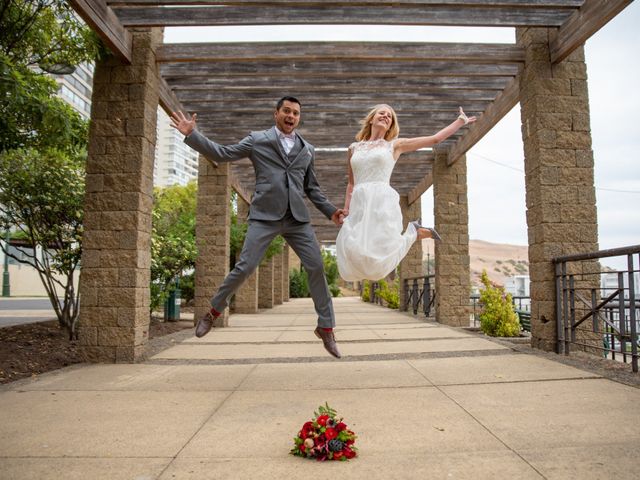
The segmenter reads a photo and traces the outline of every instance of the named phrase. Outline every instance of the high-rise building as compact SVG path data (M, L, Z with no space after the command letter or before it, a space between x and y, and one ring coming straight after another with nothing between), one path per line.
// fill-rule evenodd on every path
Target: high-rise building
M62 98L67 102L84 118L88 120L90 118L92 89L94 65L85 63L77 66L73 74L63 75L52 75L60 87L58 94Z
M198 170L198 153L186 145L183 140L184 136L170 125L170 120L163 110L158 109L157 136L154 169L154 185L160 186L181 185L185 185L190 181L197 178Z

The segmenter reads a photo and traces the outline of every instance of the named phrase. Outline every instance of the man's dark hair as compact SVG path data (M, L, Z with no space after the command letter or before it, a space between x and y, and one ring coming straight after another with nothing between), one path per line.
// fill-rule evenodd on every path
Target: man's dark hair
M278 101L276 106L276 110L280 110L280 109L285 101L296 103L301 106L301 102L296 98L291 96L284 96Z

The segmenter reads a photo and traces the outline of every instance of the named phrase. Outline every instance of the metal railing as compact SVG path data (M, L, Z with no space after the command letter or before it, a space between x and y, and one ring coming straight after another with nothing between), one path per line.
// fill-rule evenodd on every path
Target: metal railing
M434 306L436 294L435 287L435 274L416 277L405 278L403 282L404 296L404 302L403 309L407 311L411 310L415 316L421 310L425 317L429 317Z
M601 351L605 357L631 364L633 372L638 372L638 349L639 345L638 332L640 328L640 287L637 283L637 274L640 270L640 244L635 246L606 250L583 254L564 256L553 259L555 266L557 335L557 352L569 355L572 345L588 350ZM602 271L596 260L620 256L626 262L626 268L614 271ZM602 284L601 275L607 275L611 281L611 285Z

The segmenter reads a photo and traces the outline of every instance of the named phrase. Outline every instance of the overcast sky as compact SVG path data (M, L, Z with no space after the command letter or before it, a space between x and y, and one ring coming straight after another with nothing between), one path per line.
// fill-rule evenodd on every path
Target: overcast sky
M640 110L640 61L640 2L634 2L586 43L586 51L593 145L595 160L595 181L597 198L600 249L640 244L640 129L637 117ZM525 208L524 159L520 128L520 111L517 105L492 131L468 152L469 229L471 238L500 243L527 245ZM452 42L488 42L511 43L515 41L514 28L484 29L443 27L317 26L252 27L166 28L164 42L273 41L303 40L310 41L338 41L361 40ZM433 200L431 189L423 197L423 218L425 224L433 224Z

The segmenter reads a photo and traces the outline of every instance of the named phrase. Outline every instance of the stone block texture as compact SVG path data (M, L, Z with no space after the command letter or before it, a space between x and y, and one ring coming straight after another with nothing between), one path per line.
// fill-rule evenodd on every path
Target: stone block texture
M290 299L289 285L290 285L290 269L289 265L290 255L290 248L288 244L285 244L283 250L283 301L287 303Z
M550 351L557 350L557 328L553 257L598 250L597 226L589 107L586 68L582 46L565 60L557 64L549 63L549 41L554 30L542 28L517 28L517 44L525 49L525 66L520 79L520 101L525 161L526 197L532 308L532 346Z
M436 152L433 175L435 227L442 237L442 241L435 244L436 321L451 326L469 326L471 313L470 300L470 268L468 220L467 177L466 156L462 156L451 166L447 165L448 157L446 153Z
M149 291L151 258L150 249L154 151L156 139L156 121L159 93L155 49L162 41L162 29L133 29L133 60L130 66L113 57L97 62L95 71L86 176L83 253L80 282L81 304L79 327L79 341L86 360L93 362L134 362L143 357L148 336L150 295Z
M235 294L235 313L256 313L258 310L258 289L259 267L241 286ZM238 223L246 223L249 210L249 205L239 194L237 197L237 217Z
M215 166L200 155L199 162L197 203L196 214L196 242L198 250L195 272L195 319L199 319L211 308L210 300L229 272L231 210L230 206L231 190L229 174L231 169L229 163L221 163ZM228 327L228 308L216 320L215 327Z
M259 292L258 307L262 309L273 308L274 304L274 256L268 260L264 259L260 265L259 270L260 272L258 281L259 285Z
M421 240L417 240L411 248L405 257L400 263L399 268L399 308L402 312L407 310L406 303L405 279L423 276L423 252ZM422 215L421 202L419 199L409 206L408 201L408 197L405 195L400 195L400 204L403 217L403 225L406 230L408 222L420 219ZM413 280L409 280L409 285L413 284ZM424 281L420 280L418 284L422 285ZM408 310L411 310L411 306L409 306Z
M283 303L283 286L284 282L283 267L283 253L279 253L273 256L274 271L273 290L274 305L279 305Z

